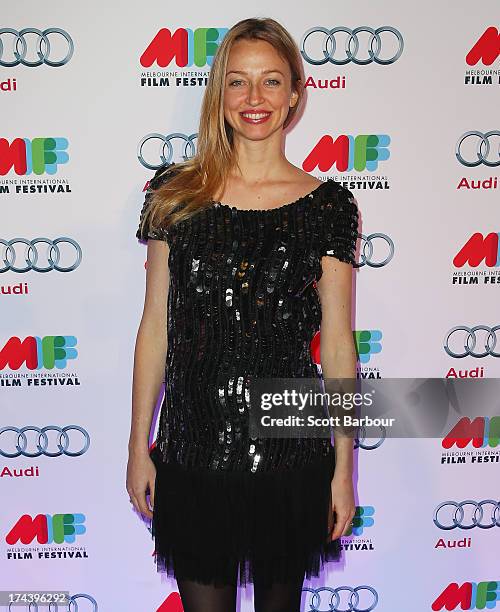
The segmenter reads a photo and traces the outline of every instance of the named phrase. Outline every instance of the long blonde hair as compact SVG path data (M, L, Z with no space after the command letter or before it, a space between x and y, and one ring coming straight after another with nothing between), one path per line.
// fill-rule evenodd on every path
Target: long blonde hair
M233 144L233 130L224 117L223 100L227 63L232 44L238 40L262 40L271 44L290 66L292 91L296 91L298 95L296 104L289 109L283 128L289 125L300 108L304 93L303 65L298 47L290 34L280 23L270 18L248 18L240 21L230 28L224 37L215 55L204 94L201 108L197 142L197 152L191 159L174 165L175 172L156 189L152 191L148 208L143 217L141 224L141 231L148 222L152 229L162 226L166 228L175 223L193 216L199 209L210 205L214 194L224 189L228 177L236 162ZM170 172L166 168L167 176Z

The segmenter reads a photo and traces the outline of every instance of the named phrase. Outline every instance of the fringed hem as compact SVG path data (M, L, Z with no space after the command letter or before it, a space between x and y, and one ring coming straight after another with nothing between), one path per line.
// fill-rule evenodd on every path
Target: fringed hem
M262 584L293 579L300 575L308 577L318 576L325 562L339 560L341 555L340 539L329 541L331 525L331 490L330 485L334 470L333 447L331 455L299 469L274 472L249 473L200 470L188 470L174 464L162 463L156 455L152 456L156 466L155 499L151 533L155 543L155 559L157 570L175 578L183 578L218 586L237 583L244 586L257 580Z

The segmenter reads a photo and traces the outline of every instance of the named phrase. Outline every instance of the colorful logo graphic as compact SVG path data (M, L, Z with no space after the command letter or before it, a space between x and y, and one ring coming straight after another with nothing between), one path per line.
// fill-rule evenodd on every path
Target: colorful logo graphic
M180 596L180 594L176 592L172 592L164 601L157 610L157 612L184 612L184 610Z
M471 420L467 417L462 417L443 439L442 444L443 448L448 449L455 445L459 448L464 448L471 443L474 448L482 448L488 446L493 448L499 445L500 441L500 416L488 417L479 416Z
M483 610L486 608L491 609L495 606L495 602L499 601L499 589L500 583L497 581L485 581L480 583L470 582L465 582L460 585L457 583L450 583L432 604L431 609L435 611L444 609L448 611L457 609L464 610L478 609Z
M382 346L380 342L382 338L382 334L381 330L356 330L354 333L354 338L360 363L364 364L369 362L372 355L380 353L382 349Z
M186 28L179 28L172 33L168 28L161 28L141 56L139 61L143 67L150 67L154 64L163 68L169 66L174 59L177 67L195 66L200 67L211 66L219 45L229 28L200 28L193 30Z
M487 28L474 45L470 51L466 54L466 63L471 66L475 65L480 62L484 65L488 66L494 63L500 54L500 35L498 29L493 26Z
M12 370L18 370L24 363L29 370L42 369L62 369L66 367L69 360L75 359L78 353L75 348L77 341L76 336L47 336L43 337L29 336L22 340L16 336L10 338L0 351L0 371L8 367Z
M53 175L57 173L58 166L67 163L69 159L69 154L65 151L68 147L68 140L65 138L40 137L31 140L26 138L16 138L10 143L6 138L0 138L0 175L5 175L13 168L17 175L28 175L33 173L37 175L48 174Z
M328 135L323 136L304 160L302 166L305 171L310 172L317 168L323 172L328 172L333 166L340 172L355 170L361 172L365 170L372 172L377 171L379 162L387 160L390 154L388 148L391 138L387 135L380 135L362 135L356 136L340 135L334 140L332 136Z
M362 535L365 528L370 527L374 525L374 506L356 506L355 513L352 521L352 525L350 529L346 534L346 536L352 535L357 536Z
M37 542L41 544L53 543L57 544L68 543L74 543L77 535L85 534L86 530L84 525L85 517L83 514L64 514L46 515L42 514L36 515L34 519L30 515L24 514L17 522L14 526L8 533L6 537L7 544L15 544L19 541L24 544L29 544L36 538Z
M500 242L499 238L500 234L497 232L491 232L485 236L477 231L471 236L460 250L455 256L452 263L457 267L463 267L466 263L471 267L476 267L484 261L485 265L489 267L496 267L500 266Z

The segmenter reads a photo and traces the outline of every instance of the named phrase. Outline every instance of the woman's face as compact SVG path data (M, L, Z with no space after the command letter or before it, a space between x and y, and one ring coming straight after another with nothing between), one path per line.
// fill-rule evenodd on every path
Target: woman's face
M234 136L256 141L265 139L282 128L290 107L296 104L298 97L297 92L291 90L291 73L289 65L277 52L270 43L260 40L238 40L232 45L226 71L224 93L224 117L234 131Z

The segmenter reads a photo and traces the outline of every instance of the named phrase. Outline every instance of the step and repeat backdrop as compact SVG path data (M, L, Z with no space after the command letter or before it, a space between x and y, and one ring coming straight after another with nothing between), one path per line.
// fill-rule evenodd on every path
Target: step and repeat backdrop
M286 152L293 163L321 179L332 177L354 191L361 217L353 290L355 303L353 318L360 378L499 378L499 324L500 11L496 1L468 2L319 2L288 4L272 0L254 2L250 8L237 3L96 2L74 3L25 1L4 6L0 26L0 203L1 209L0 318L0 589L6 611L6 592L69 592L70 601L50 610L181 612L176 581L156 571L150 525L132 509L125 487L134 343L144 300L146 246L135 238L145 191L156 167L192 156L196 151L199 108L214 54L229 27L246 16L270 16L284 23L300 46L306 78L307 100L303 118L287 135ZM494 608L500 598L500 573L496 559L500 541L499 460L500 417L457 417L455 425L440 438L406 439L358 437L355 452L356 516L351 534L343 538L342 560L326 565L320 577L304 582L302 610L403 610L411 612ZM252 587L239 591L239 611L252 611ZM199 538L209 529L200 507ZM49 610L26 602L18 610ZM160 393L151 434L156 432ZM318 336L311 349L318 355Z

